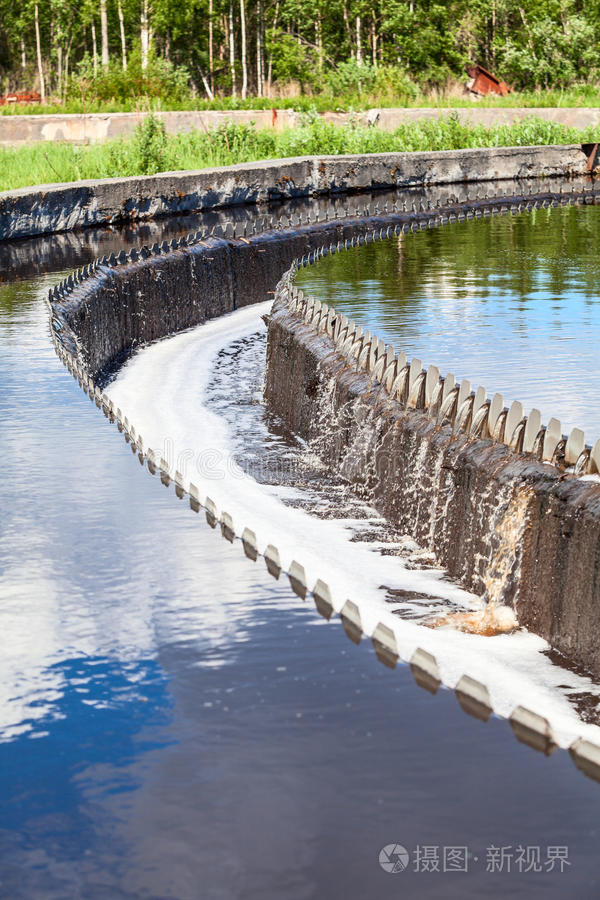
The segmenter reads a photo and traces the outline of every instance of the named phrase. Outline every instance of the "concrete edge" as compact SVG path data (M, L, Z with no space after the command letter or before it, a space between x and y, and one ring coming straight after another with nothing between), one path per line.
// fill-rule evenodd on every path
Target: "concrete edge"
M563 177L586 175L588 158L584 145L575 145L487 148L425 152L406 152L360 155L296 157L199 170L161 173L153 176L139 176L33 186L21 190L0 192L0 241L128 221L203 211L220 207L275 201L323 194L348 193L455 182Z
M544 425L541 414L535 407L527 415L520 401L512 401L510 408L504 406L503 395L489 393L480 385L475 394L468 379L459 383L451 372L443 377L439 368L433 365L424 370L419 359L408 360L405 353L385 344L377 335L365 332L362 326L338 314L326 304L296 288L294 282L298 270L350 247L382 240L392 235L478 217L493 216L574 203L572 197L534 198L513 204L489 200L476 205L463 204L464 209L429 210L416 215L413 221L373 229L369 233L310 252L289 269L280 282L287 306L317 332L327 332L350 365L361 371L407 408L423 409L438 425L448 421L456 433L463 433L504 444L513 450L578 476L600 474L600 437L591 444L586 444L584 431L573 427L569 434L563 434L560 421L553 417ZM326 321L328 316L338 324L332 329Z
M151 475L157 473L167 487L173 482L178 498L189 495L190 508L196 512L203 508L208 523L214 528L220 521L222 534L229 541L240 540L247 556L255 561L260 555L264 558L269 573L278 578L282 570L279 552L275 544L269 544L262 552L258 549L254 532L245 527L240 537L227 513L220 512L208 496L201 502L197 487L191 483L186 487L179 472L172 477L164 460L156 461L150 451L145 450L142 437L93 381L75 355L62 345L56 329L57 320L52 318L51 336L58 356L84 390L112 424L116 424L142 465L146 464ZM517 738L544 752L550 736L547 720L533 712L518 707L508 716ZM492 702L487 706L488 688L465 674L453 685L444 685L455 691L460 702L461 696L468 701L460 704L469 713L485 720L494 712ZM328 619L334 610L330 586L318 578L312 591L308 590L303 566L295 559L286 573L294 590L294 580L307 593L312 593L318 612ZM432 692L436 691L440 684L439 668L436 659L424 649L417 648L409 659L401 661L410 665L417 684ZM587 775L600 781L600 747L578 737L570 746L569 750L577 766ZM342 605L335 603L348 635L354 641L360 640L363 626L359 606L347 599ZM398 647L389 624L380 621L371 635L374 642L382 645L385 651L384 655L376 654L388 666L390 655L396 656ZM97 269L90 265L85 273L80 269L75 279L71 276L61 284L61 291L68 293L82 280L92 276ZM126 254L119 254L118 258L113 256L104 264L113 266L130 261ZM171 244L148 251L147 257L174 249ZM189 242L185 240L177 244L177 249L182 249ZM307 257L303 260L297 260L295 266L309 262ZM53 317L52 304L48 301L50 312Z
M185 484L179 473L172 478L166 462L161 460L158 470L144 447L143 439L129 422L127 429L119 427L132 452L151 475L158 474L162 483L168 487L173 484L178 499L188 498L191 511L197 513L204 510L208 524L213 528L220 523L222 536L231 543L239 541L247 558L255 563L260 556L264 561L268 572L278 580L282 571L288 576L291 590L303 599L311 593L317 612L328 621L336 609L348 637L354 643L360 643L365 632L359 605L350 599L334 603L329 585L318 578L312 590L307 587L304 567L296 560L292 561L288 570L282 570L279 551L275 544L268 544L262 552L257 546L255 534L247 526L240 534L228 513L219 510L210 498L200 499L197 487L193 483ZM445 688L454 691L464 712L484 722L495 716L507 719L517 740L548 756L556 749L555 738L547 719L519 705L507 717L496 711L487 686L465 673L453 684L444 684ZM437 658L418 646L408 659L400 656L393 628L379 620L370 634L377 659L388 668L394 669L398 661L410 667L416 684L430 693L436 693L442 683ZM113 404L87 377L79 361L61 345L52 330L54 347L59 358L111 424L121 425L123 418L120 410L116 411ZM567 749L576 767L589 778L600 782L600 746L578 736L570 744Z

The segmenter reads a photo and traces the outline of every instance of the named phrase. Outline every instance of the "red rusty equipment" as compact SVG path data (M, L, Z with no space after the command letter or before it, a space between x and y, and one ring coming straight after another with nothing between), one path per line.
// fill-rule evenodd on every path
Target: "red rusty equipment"
M479 65L467 66L466 71L472 80L467 89L472 92L479 95L496 94L502 96L506 96L511 90L505 82L500 80L494 75Z
M600 143L595 143L593 144L582 144L582 148L587 157L587 173L590 175L595 175L600 174Z
M41 102L41 95L37 92L31 91L29 92L15 92L0 96L0 106L12 104L28 104Z

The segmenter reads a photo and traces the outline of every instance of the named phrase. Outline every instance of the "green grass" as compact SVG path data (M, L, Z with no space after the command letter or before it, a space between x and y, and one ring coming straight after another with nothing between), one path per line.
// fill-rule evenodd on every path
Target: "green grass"
M506 97L488 97L475 100L469 95L436 93L432 94L417 93L414 97L390 94L348 94L341 97L328 94L306 95L283 99L250 97L244 100L238 97L215 98L211 101L191 97L183 101L169 102L144 98L133 98L127 101L93 102L85 104L78 100L70 100L63 104L50 104L15 107L11 106L0 107L0 115L109 113L157 110L166 111L260 109L291 109L307 112L314 109L318 112L355 110L360 111L373 107L398 108L412 108L517 107L522 108L545 107L600 107L600 86L582 85L563 90L550 90L512 93Z
M0 190L7 190L38 184L96 178L157 173L163 171L196 169L266 159L313 155L359 154L392 151L427 151L481 147L575 143L600 141L600 128L590 128L583 131L534 118L518 123L487 128L462 124L452 115L438 119L405 125L392 132L356 125L334 126L313 115L305 116L305 124L280 132L230 124L209 132L194 132L170 136L165 134L162 122L149 115L133 137L94 145L80 146L67 143L42 142L19 148L0 148Z

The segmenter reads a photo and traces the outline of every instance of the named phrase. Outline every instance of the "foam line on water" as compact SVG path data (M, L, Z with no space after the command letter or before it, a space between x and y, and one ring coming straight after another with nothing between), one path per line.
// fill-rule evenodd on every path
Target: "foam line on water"
M359 605L364 631L369 636L380 621L394 630L402 659L409 659L418 646L437 656L444 685L454 687L464 672L488 685L495 711L507 717L519 703L550 719L559 742L566 747L578 734L600 743L600 727L581 722L560 684L573 691L600 692L592 681L554 666L541 652L548 648L545 640L526 632L490 637L464 633L448 628L433 630L392 614L379 586L432 595L469 609L479 607L480 599L444 579L441 571L407 569L397 557L381 556L360 543L351 542L347 523L313 517L303 509L283 505L279 488L261 484L241 470L233 458L235 448L226 421L204 403L216 355L226 346L265 327L260 317L270 310L271 301L243 309L141 349L123 368L105 393L124 411L146 443L159 454L170 453L186 484L193 480L203 497L210 496L219 508L231 514L238 535L246 525L255 532L261 553L270 542L278 547L286 571L295 558L305 567L310 588L319 577L330 585L335 609L338 613L348 597Z
M262 326L260 314L268 311L269 303L246 309L158 343L136 355L107 390L108 395L132 422L145 441L158 455L186 461L173 464L182 472L186 485L191 480L199 487L201 497L210 496L219 508L230 513L239 531L246 523L255 531L261 552L270 543L277 542L283 564L286 569L302 547L306 555L304 563L310 578L331 576L341 594L358 589L369 593L383 583L393 588L429 593L460 604L469 609L478 603L477 598L458 587L442 580L441 574L408 570L395 561L349 545L347 528L335 521L316 519L303 510L286 506L280 501L291 490L263 485L242 471L235 461L234 450L225 421L201 402L209 381L212 363L219 349ZM337 560L349 561L353 561L352 571L341 572Z

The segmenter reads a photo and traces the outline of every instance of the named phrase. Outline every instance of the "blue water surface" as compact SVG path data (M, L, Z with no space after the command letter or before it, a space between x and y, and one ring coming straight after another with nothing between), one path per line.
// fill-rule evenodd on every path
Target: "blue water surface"
M416 685L408 668L385 669L368 643L351 644L336 616L328 623L263 566L246 559L238 542L232 545L142 467L118 433L88 400L54 355L42 296L59 275L60 258L55 271L31 272L25 264L0 284L0 510L0 897L5 900L258 898L463 897L597 897L600 786L584 777L562 750L547 758L515 740L507 723L493 718L486 724L463 714L453 694L442 689L434 697ZM544 859L549 846L568 846L569 864L564 871L485 871L489 847L539 846ZM468 872L413 871L417 847L468 847ZM396 842L410 850L409 870L391 876L378 865L380 849ZM99 248L81 247L81 264ZM108 234L102 247L117 245L120 236Z

